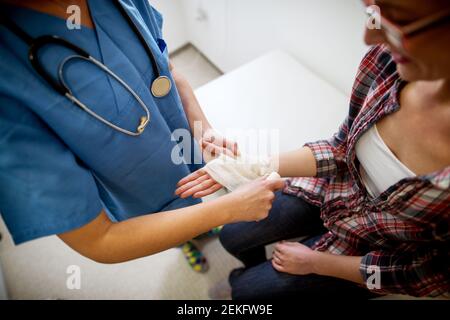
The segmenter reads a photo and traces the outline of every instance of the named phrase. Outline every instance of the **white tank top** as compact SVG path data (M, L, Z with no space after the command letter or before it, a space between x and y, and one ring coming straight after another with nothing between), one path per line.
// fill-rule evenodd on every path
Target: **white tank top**
M401 162L396 157L384 142L378 132L375 124L359 139L356 145L356 155L360 163L360 175L365 186L371 196L376 197L393 185L404 178L413 177L417 175L409 169Z

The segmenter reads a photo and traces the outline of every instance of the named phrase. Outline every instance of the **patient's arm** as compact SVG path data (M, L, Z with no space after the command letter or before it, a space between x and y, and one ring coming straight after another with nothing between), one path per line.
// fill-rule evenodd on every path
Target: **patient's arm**
M315 176L317 171L316 166L316 161L311 151L308 147L304 147L298 150L281 154L273 157L271 162L274 163L278 173L283 177L311 177ZM177 187L175 194L183 198L191 196L198 198L204 197L213 193L220 189L221 187L204 169L200 169L179 181ZM215 150L216 153L222 153L221 148L211 144L207 143L208 147Z
M294 242L282 241L275 246L272 262L272 265L277 271L297 275L315 274L333 277L351 281L363 285L364 281L360 271L361 256L351 256L337 255L323 252L315 251L300 243Z
M277 157L279 165L278 172L281 177L313 177L317 175L316 161L312 152L308 147L304 147L301 149L289 152L283 153L273 157Z
M200 169L187 176L178 182L177 187L175 194L183 198L187 198L191 196L195 198L200 198L205 197L216 192L222 188L223 186L216 182L204 169Z

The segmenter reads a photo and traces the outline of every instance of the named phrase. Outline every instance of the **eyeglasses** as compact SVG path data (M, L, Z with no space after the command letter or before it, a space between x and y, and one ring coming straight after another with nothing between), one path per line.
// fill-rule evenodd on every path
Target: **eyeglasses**
M376 4L376 0L364 0L367 15L371 18L375 18L381 28L385 34L388 41L397 48L404 50L405 46L406 40L420 33L444 23L450 22L450 8L436 13L413 22L405 26L399 26L382 16L379 8Z

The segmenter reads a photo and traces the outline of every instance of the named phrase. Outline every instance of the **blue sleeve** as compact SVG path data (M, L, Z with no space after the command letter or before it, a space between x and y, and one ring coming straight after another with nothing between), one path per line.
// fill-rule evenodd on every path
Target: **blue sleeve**
M149 1L144 1L146 6L146 10L148 17L149 22L147 22L147 25L156 25L156 40L161 51L164 54L168 57L167 43L165 41L163 35L163 18L162 14L151 5Z
M102 206L94 179L90 171L82 165L62 141L47 127L45 123L27 108L17 102L0 95L0 212L16 244L31 240L39 237L66 232L81 227L95 218L102 211Z
M163 38L163 17L161 13L152 6L148 0L134 0L134 4L139 13L141 18L153 35L158 44L161 51L163 53L168 57L167 45Z
M156 38L162 38L163 18L162 14L157 10L150 4L149 0L127 0L130 2L129 6L134 6L138 13L138 14L143 21Z
M154 18L155 19L158 26L158 28L160 32L160 36L162 37L163 21L163 17L161 13L152 6L149 4L152 13Z

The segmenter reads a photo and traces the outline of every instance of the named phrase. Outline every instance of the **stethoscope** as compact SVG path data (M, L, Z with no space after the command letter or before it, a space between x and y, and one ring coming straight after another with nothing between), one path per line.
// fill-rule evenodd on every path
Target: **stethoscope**
M3 25L26 43L29 47L28 57L33 67L40 76L45 80L58 92L63 95L93 117L112 128L118 131L131 136L138 136L142 134L150 121L150 113L149 109L135 91L118 76L106 66L79 47L64 39L54 35L46 35L35 38L32 37L6 16L0 13L0 25ZM108 74L124 87L138 102L140 106L145 112L146 115L141 117L139 123L135 132L129 131L114 124L97 114L75 97L66 82L63 71L66 64L70 61L76 59L84 60L93 64ZM122 15L138 37L151 61L154 71L156 71L156 78L152 81L150 89L153 96L157 98L161 98L168 95L172 87L172 82L167 76L163 76L153 53L143 36L131 18L119 2L119 0L114 1ZM58 79L56 81L46 72L38 58L38 52L44 45L55 44L68 48L77 54L66 57L58 66Z

